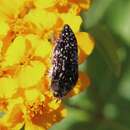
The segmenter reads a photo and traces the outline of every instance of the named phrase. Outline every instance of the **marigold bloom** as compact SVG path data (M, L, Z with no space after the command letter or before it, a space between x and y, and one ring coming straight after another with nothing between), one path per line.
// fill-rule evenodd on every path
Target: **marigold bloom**
M0 130L18 130L24 126L26 130L46 130L66 116L66 110L63 106L62 101L55 102L57 101L53 96L51 91L48 89L50 84L50 79L46 75L47 72L51 65L50 62L52 50L54 45L50 39L56 38L64 24L69 24L76 36L78 42L79 50L79 64L84 62L87 56L90 55L94 47L94 43L92 39L88 33L84 32L79 32L80 27L82 20L79 15L80 11L84 9L88 9L90 5L90 0L80 0L82 1L74 0L20 0L22 1L16 0L11 1L9 0L0 0L0 29L1 27L0 36L0 97ZM83 72L79 72L79 79L77 84L71 92L66 96L72 96L77 94L90 84L90 80Z

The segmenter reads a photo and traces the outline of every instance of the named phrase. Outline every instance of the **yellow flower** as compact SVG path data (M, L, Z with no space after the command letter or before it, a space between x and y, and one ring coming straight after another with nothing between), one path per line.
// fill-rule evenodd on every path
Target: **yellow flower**
M13 129L20 129L25 123L25 129L28 130L35 130L36 128L39 129L44 130L42 129L47 129L54 123L61 120L66 114L66 110L63 107L60 101L56 103L56 100L52 100L50 93L43 94L38 90L34 88L33 89L27 90L25 90L24 96L10 100L9 100L7 109L9 110L7 112L3 119L3 121L5 125L5 127Z
M1 30L0 35L0 91L1 89L0 98L0 114L2 113L0 120L0 130L18 130L24 126L26 130L46 130L50 128L54 123L58 122L66 116L67 112L62 103L62 100L57 101L54 97L52 93L49 89L50 85L50 79L45 75L50 68L51 64L51 55L54 45L50 39L57 38L64 24L69 24L76 36L78 42L79 56L79 64L85 61L86 57L90 55L94 47L94 43L92 39L88 33L84 32L79 32L80 27L82 20L79 14L83 9L88 9L90 5L90 0L46 0L48 1L40 0L12 0L14 1L6 0L0 0L0 26ZM76 95L87 87L90 83L89 77L85 74L83 72L79 72L79 78L77 84L74 88L65 98Z

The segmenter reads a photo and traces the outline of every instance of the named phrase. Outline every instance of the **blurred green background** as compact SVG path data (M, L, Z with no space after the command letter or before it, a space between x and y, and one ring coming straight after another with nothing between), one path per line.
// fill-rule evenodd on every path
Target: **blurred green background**
M80 67L87 72L92 82L90 87L85 91L74 97L65 101L66 106L69 111L69 115L65 119L53 126L50 130L130 130L130 62L129 58L130 54L130 0L93 0L90 10L85 12L80 13L84 21L80 30L89 32L95 39L96 46L92 54L85 63Z

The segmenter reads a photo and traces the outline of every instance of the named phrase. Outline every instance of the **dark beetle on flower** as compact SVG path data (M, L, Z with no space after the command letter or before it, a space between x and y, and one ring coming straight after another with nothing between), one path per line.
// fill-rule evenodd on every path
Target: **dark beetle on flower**
M55 44L55 47L53 52L52 61L51 83L51 87L54 97L61 98L63 97L75 86L78 79L78 50L77 41L75 36L69 25L65 24L67 25L64 25L63 29L60 35Z

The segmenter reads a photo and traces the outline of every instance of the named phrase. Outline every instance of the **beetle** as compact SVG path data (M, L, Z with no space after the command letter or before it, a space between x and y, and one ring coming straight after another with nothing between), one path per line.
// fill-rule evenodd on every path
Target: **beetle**
M51 79L51 86L50 86L53 93L54 97L61 98L68 94L71 89L76 85L78 78L78 49L77 40L72 30L68 24L65 24L58 39L56 40L55 45L53 52L52 58Z

